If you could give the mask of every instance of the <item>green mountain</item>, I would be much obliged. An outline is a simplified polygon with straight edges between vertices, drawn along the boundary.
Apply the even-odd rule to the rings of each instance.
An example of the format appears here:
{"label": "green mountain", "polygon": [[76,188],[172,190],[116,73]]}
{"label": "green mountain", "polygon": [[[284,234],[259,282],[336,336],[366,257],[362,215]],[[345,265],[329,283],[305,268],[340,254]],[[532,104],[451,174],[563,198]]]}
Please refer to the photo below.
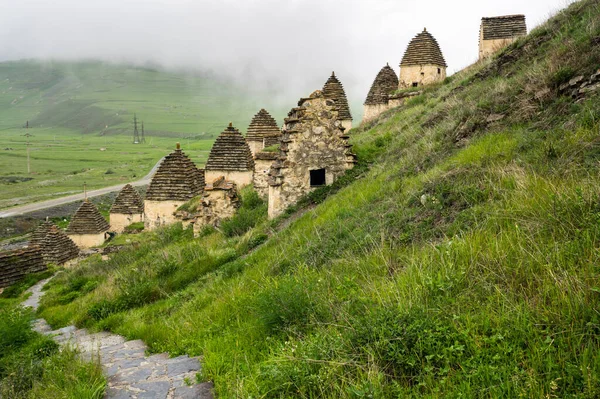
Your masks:
{"label": "green mountain", "polygon": [[[144,122],[147,135],[173,136],[179,137],[183,134],[220,133],[224,125],[231,121],[245,128],[253,115],[262,107],[267,108],[274,104],[262,104],[260,99],[269,98],[268,93],[255,94],[224,78],[211,73],[177,73],[157,69],[136,67],[95,62],[61,62],[18,61],[0,63],[0,129],[25,126],[28,120],[30,127],[60,128],[83,134],[92,133],[104,135],[119,134],[132,134],[134,112]],[[273,109],[273,113],[280,118],[282,109]]]}
{"label": "green mountain", "polygon": [[73,323],[94,330],[108,330],[146,342],[153,351],[204,356],[200,379],[214,381],[218,397],[305,398],[517,398],[594,398],[600,396],[600,104],[598,73],[600,62],[600,3],[596,0],[577,2],[488,61],[478,63],[381,116],[379,120],[353,131],[352,139],[360,164],[335,184],[315,191],[281,218],[267,222],[265,205],[250,192],[244,192],[241,211],[217,231],[206,229],[198,239],[178,226],[156,232],[118,238],[137,242],[136,247],[119,253],[107,261],[92,258],[54,278],[39,313],[55,327]]}

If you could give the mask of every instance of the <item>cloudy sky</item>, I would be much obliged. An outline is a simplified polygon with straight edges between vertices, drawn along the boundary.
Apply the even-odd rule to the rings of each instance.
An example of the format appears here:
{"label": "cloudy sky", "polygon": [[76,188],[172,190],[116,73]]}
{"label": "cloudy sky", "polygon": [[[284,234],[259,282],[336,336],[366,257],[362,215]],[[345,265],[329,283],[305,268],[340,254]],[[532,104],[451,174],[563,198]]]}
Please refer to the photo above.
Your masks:
{"label": "cloudy sky", "polygon": [[568,4],[570,0],[414,0],[168,0],[0,0],[0,61],[27,58],[79,59],[94,58],[116,62],[155,63],[171,68],[210,69],[252,86],[270,85],[296,100],[322,85],[333,69],[339,77],[357,113],[377,72],[387,62],[396,69],[410,39],[425,27],[438,39],[451,73],[475,61],[477,57],[478,34],[481,17],[521,13],[526,15],[529,29],[534,27]]}

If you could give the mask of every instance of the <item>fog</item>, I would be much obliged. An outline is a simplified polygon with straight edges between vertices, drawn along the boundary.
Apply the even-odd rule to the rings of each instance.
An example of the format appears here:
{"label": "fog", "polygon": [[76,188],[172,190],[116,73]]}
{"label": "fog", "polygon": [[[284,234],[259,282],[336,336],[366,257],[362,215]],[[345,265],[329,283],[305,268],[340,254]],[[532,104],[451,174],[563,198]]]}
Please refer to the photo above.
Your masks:
{"label": "fog", "polygon": [[141,64],[153,63],[171,69],[211,70],[252,88],[268,86],[277,90],[278,97],[292,105],[299,98],[322,86],[331,71],[335,71],[345,87],[356,117],[363,113],[360,107],[377,72],[387,61],[398,73],[398,65],[410,39],[426,27],[437,39],[452,73],[476,61],[480,17],[513,14],[526,14],[529,30],[547,19],[550,15],[568,4],[566,0],[456,0],[409,1],[405,0],[236,0],[213,1],[190,0],[0,0],[0,61],[28,58],[71,60],[90,59]]}

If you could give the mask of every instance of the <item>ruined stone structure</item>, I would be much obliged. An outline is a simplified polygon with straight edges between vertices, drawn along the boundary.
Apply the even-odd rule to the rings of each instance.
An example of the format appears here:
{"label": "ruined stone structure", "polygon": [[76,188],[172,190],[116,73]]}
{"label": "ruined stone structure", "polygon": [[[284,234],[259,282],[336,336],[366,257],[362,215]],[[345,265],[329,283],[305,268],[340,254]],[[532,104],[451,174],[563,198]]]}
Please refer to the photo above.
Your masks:
{"label": "ruined stone structure", "polygon": [[266,199],[268,198],[269,188],[269,182],[268,184],[270,167],[277,158],[278,156],[278,152],[266,152],[258,152],[255,156],[254,163],[255,161],[255,168],[253,180],[253,186],[255,190],[261,198]]}
{"label": "ruined stone structure", "polygon": [[101,245],[105,242],[106,233],[110,230],[110,226],[93,203],[86,199],[73,216],[66,231],[68,236],[80,249],[84,249]]}
{"label": "ruined stone structure", "polygon": [[414,37],[409,44],[400,65],[399,89],[423,86],[442,81],[446,78],[446,70],[447,66],[440,48],[435,38],[425,29],[421,33]]}
{"label": "ruined stone structure", "polygon": [[276,160],[271,167],[269,175],[269,184],[268,213],[270,218],[276,217],[286,208],[296,202],[301,197],[317,187],[331,184],[348,169],[352,168],[356,162],[356,157],[351,151],[351,146],[340,122],[335,102],[325,97],[322,91],[317,90],[308,98],[304,98],[300,100],[297,107],[292,109],[285,120],[280,150]]}
{"label": "ruined stone structure", "polygon": [[46,263],[44,261],[42,252],[39,246],[35,245],[22,249],[0,252],[0,288],[4,288],[17,282],[27,275],[33,273],[41,272],[47,269]]}
{"label": "ruined stone structure", "polygon": [[40,245],[40,246],[44,260],[47,264],[52,263],[58,265],[65,265],[78,258],[80,252],[78,246],[63,232],[56,226],[52,225],[50,228]]}
{"label": "ruined stone structure", "polygon": [[341,124],[348,132],[352,127],[352,118],[347,98],[343,86],[333,71],[332,74],[326,82],[322,90],[324,97],[335,101],[335,107],[338,113],[338,117],[341,122]]}
{"label": "ruined stone structure", "polygon": [[480,60],[489,56],[513,42],[520,37],[527,35],[526,19],[524,15],[510,15],[508,16],[503,16],[486,18],[482,18],[479,40],[479,58]]}
{"label": "ruined stone structure", "polygon": [[221,220],[225,218],[232,217],[240,206],[239,198],[237,192],[236,184],[232,181],[228,181],[221,177],[206,185],[200,213],[194,224],[194,231],[197,233],[203,226],[208,225],[218,226]]}
{"label": "ruined stone structure", "polygon": [[130,184],[126,184],[117,196],[110,210],[110,223],[113,230],[118,233],[122,233],[126,227],[133,223],[144,221],[144,201],[136,190]]}
{"label": "ruined stone structure", "polygon": [[275,120],[265,109],[261,109],[253,118],[247,130],[246,139],[251,151],[254,156],[265,148],[279,143],[281,132]]}
{"label": "ruined stone structure", "polygon": [[363,121],[365,122],[373,119],[383,112],[391,108],[390,97],[398,88],[399,80],[393,69],[387,64],[378,73],[370,89],[364,104],[364,110]]}
{"label": "ruined stone structure", "polygon": [[246,140],[238,130],[230,123],[228,127],[221,133],[214,143],[210,153],[205,167],[206,181],[211,182],[223,176],[225,180],[232,181],[241,188],[252,183],[254,170],[254,162],[252,153]]}
{"label": "ruined stone structure", "polygon": [[195,164],[184,154],[178,142],[175,150],[165,158],[157,170],[147,190],[144,205],[145,214],[144,219],[146,230],[152,230],[158,227],[178,222],[174,212],[182,205],[194,197],[202,194],[205,183],[204,171],[197,168]]}

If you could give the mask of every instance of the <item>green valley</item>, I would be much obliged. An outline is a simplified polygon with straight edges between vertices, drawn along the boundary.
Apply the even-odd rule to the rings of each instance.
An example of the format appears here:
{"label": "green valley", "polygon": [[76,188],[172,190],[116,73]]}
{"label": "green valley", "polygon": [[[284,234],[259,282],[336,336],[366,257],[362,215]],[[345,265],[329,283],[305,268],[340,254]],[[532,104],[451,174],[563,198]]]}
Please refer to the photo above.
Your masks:
{"label": "green valley", "polygon": [[[16,61],[0,63],[0,209],[70,194],[82,191],[84,181],[91,188],[99,188],[136,180],[146,175],[154,165],[180,141],[196,163],[201,165],[205,162],[214,138],[231,122],[244,131],[252,117],[260,108],[271,106],[273,115],[282,116],[281,105],[261,103],[261,98],[270,98],[267,92],[259,94],[212,73],[172,72],[156,69],[92,62],[56,62]],[[146,144],[133,144],[133,121],[134,113],[144,124]],[[27,163],[27,143],[29,143],[30,174]]]}

